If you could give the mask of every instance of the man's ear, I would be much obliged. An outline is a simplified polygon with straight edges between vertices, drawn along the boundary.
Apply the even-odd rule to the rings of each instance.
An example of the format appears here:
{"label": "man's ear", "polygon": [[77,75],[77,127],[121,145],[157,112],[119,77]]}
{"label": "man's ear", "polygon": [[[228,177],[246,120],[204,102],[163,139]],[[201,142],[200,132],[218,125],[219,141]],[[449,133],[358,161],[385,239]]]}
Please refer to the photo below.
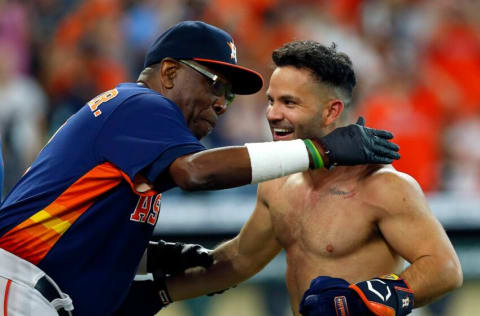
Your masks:
{"label": "man's ear", "polygon": [[165,89],[172,89],[174,86],[174,79],[176,78],[179,67],[178,63],[174,60],[167,58],[161,62],[160,68],[161,66],[160,72],[161,80],[162,84]]}
{"label": "man's ear", "polygon": [[323,114],[323,119],[326,126],[328,126],[335,121],[340,118],[340,116],[342,113],[344,109],[344,102],[339,99],[334,99],[329,101],[324,109]]}

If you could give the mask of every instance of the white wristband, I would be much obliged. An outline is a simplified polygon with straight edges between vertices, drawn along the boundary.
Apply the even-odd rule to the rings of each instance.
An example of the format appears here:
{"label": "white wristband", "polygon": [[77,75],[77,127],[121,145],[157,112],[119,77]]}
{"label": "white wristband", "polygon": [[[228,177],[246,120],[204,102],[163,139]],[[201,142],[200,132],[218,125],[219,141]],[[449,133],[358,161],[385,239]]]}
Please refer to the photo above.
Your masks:
{"label": "white wristband", "polygon": [[251,183],[257,183],[295,173],[306,171],[309,167],[309,156],[308,151],[302,139],[296,139],[298,140],[257,143],[249,143],[245,144],[248,150],[250,158],[252,173],[252,178]]}

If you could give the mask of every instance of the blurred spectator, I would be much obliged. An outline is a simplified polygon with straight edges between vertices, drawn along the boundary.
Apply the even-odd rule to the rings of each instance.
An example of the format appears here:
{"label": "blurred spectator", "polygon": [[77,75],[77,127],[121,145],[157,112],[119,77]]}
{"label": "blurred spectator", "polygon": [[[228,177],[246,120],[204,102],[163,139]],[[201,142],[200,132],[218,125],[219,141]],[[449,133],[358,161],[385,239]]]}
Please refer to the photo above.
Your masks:
{"label": "blurred spectator", "polygon": [[124,1],[125,11],[122,23],[126,46],[130,49],[126,49],[127,58],[126,63],[130,70],[130,76],[135,79],[143,68],[143,63],[146,50],[157,36],[169,27],[184,19],[198,19],[197,10],[202,11],[203,7],[200,0],[187,1],[169,0],[162,1],[154,0],[130,1]]}
{"label": "blurred spectator", "polygon": [[447,129],[445,134],[444,145],[448,161],[445,169],[445,187],[447,191],[461,195],[480,196],[480,148],[479,144],[480,134],[480,110],[476,115],[458,121],[453,124]]}
{"label": "blurred spectator", "polygon": [[26,8],[21,5],[19,1],[5,0],[0,1],[0,45],[9,47],[12,52],[15,56],[15,60],[10,61],[15,65],[12,65],[12,70],[24,73],[28,70],[30,58],[29,45],[29,32],[28,17]]}
{"label": "blurred spectator", "polygon": [[20,73],[16,68],[16,51],[9,46],[0,46],[0,89],[0,135],[2,135],[5,158],[6,171],[5,174],[5,186],[6,190],[10,189],[32,162],[44,143],[43,134],[43,121],[46,108],[46,97],[44,92],[35,80],[27,76]]}
{"label": "blurred spectator", "polygon": [[49,133],[50,135],[71,115],[87,102],[98,94],[111,88],[122,82],[128,81],[126,66],[123,61],[125,49],[121,24],[122,8],[119,1],[111,0],[88,0],[78,4],[75,10],[64,16],[59,25],[58,30],[51,42],[47,47],[44,62],[43,73],[45,80],[45,84],[51,98],[52,104]]}
{"label": "blurred spectator", "polygon": [[422,75],[426,77],[425,80],[442,101],[448,110],[450,119],[462,119],[477,112],[480,108],[480,44],[479,21],[476,26],[467,19],[468,12],[466,10],[469,6],[460,6],[452,3],[439,13],[441,17],[428,44],[425,54]]}
{"label": "blurred spectator", "polygon": [[383,83],[373,90],[360,105],[360,113],[364,115],[369,126],[392,131],[395,136],[395,141],[400,147],[401,159],[393,164],[398,170],[408,173],[418,181],[424,191],[428,193],[438,189],[441,172],[440,137],[440,125],[426,114],[431,103],[421,99],[421,94],[417,94],[415,88],[411,86],[412,78],[405,74],[398,72],[386,77]]}

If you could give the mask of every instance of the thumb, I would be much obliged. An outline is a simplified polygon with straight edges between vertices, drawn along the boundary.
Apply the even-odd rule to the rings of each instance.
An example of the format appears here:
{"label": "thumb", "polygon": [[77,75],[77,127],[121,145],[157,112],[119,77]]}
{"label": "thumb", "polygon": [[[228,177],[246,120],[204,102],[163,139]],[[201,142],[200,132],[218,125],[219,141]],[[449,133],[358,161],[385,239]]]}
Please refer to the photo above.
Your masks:
{"label": "thumb", "polygon": [[358,120],[357,120],[356,124],[363,126],[365,126],[365,120],[363,116],[359,116]]}

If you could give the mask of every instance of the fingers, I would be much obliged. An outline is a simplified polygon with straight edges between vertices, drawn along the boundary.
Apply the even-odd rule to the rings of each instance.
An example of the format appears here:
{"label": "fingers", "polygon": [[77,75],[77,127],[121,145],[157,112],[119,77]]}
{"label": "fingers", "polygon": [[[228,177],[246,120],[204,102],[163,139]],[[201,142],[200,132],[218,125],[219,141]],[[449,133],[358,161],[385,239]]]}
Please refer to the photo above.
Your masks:
{"label": "fingers", "polygon": [[365,120],[363,116],[359,116],[359,117],[356,123],[358,125],[365,126]]}
{"label": "fingers", "polygon": [[208,249],[204,248],[199,245],[187,245],[184,249],[185,258],[184,263],[187,268],[191,267],[200,266],[206,268],[210,267],[213,263],[213,256],[209,253]]}
{"label": "fingers", "polygon": [[300,312],[303,316],[313,316],[332,315],[333,309],[332,311],[333,301],[330,297],[323,297],[319,295],[308,295],[305,299],[301,307]]}
{"label": "fingers", "polygon": [[377,146],[373,146],[372,149],[373,153],[377,156],[381,156],[389,159],[393,159],[397,160],[400,159],[400,156],[398,152],[391,150],[382,146],[376,145]]}
{"label": "fingers", "polygon": [[373,161],[378,164],[391,164],[393,163],[393,159],[382,156],[376,155],[375,154],[372,158]]}
{"label": "fingers", "polygon": [[198,256],[198,260],[196,262],[198,266],[201,266],[205,268],[209,268],[213,263],[213,257],[208,253],[203,253]]}
{"label": "fingers", "polygon": [[387,150],[398,151],[400,150],[399,146],[394,143],[391,142],[379,137],[376,137],[374,142],[375,142],[376,145],[381,146],[387,149]]}
{"label": "fingers", "polygon": [[369,132],[376,136],[377,136],[384,139],[392,139],[394,137],[392,133],[384,130],[381,130],[369,128]]}

